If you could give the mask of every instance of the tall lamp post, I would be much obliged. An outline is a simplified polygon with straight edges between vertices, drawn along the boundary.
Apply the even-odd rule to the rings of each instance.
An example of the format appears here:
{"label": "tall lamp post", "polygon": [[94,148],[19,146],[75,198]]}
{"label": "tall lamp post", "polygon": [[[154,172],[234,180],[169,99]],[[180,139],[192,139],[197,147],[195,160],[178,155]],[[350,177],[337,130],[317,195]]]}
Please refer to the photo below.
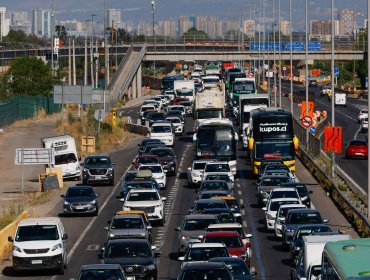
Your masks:
{"label": "tall lamp post", "polygon": [[118,39],[118,25],[122,23],[120,22],[114,22],[114,29],[115,33],[114,31],[115,37],[115,61],[116,71],[118,67]]}
{"label": "tall lamp post", "polygon": [[[305,0],[305,71],[306,69],[305,73],[306,93],[306,102],[305,115],[309,114],[308,113],[308,96],[309,88],[308,61],[308,0]],[[309,132],[308,128],[307,130],[306,128],[306,149],[308,148]]]}
{"label": "tall lamp post", "polygon": [[292,36],[293,32],[292,25],[292,0],[289,0],[289,4],[290,8],[289,8],[290,26],[290,92],[291,102],[290,101],[291,108],[291,112],[293,116],[293,95],[293,70],[292,47]]}
{"label": "tall lamp post", "polygon": [[[154,41],[154,49],[156,48],[156,44],[155,31],[155,0],[153,0],[151,1],[152,13],[152,33]],[[155,60],[153,62],[153,77],[155,77],[156,73]]]}
{"label": "tall lamp post", "polygon": [[[332,111],[331,124],[333,126],[335,126],[335,89],[334,76],[335,78],[334,72],[334,68],[335,60],[334,62],[335,40],[335,35],[334,18],[334,14],[335,0],[331,0],[331,92],[332,96],[331,101],[331,113]],[[332,178],[334,178],[335,168],[335,157],[334,150],[331,155],[331,174]]]}
{"label": "tall lamp post", "polygon": [[90,49],[90,63],[91,79],[91,83],[92,87],[95,87],[94,74],[94,50],[93,52],[94,44],[94,17],[98,15],[94,14],[92,14],[91,17],[91,32]]}

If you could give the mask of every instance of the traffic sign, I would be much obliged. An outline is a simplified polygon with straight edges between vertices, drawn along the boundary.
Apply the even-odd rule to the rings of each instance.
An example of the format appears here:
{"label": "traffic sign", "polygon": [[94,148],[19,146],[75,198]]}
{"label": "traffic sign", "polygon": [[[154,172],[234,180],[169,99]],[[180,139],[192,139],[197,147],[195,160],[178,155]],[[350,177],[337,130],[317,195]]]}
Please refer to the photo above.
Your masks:
{"label": "traffic sign", "polygon": [[97,109],[94,114],[94,118],[98,121],[102,121],[104,120],[106,116],[106,112],[102,109]]}
{"label": "traffic sign", "polygon": [[335,68],[334,69],[334,74],[337,78],[339,75],[340,71],[338,67],[337,67]]}
{"label": "traffic sign", "polygon": [[327,152],[341,153],[342,151],[342,127],[336,126],[327,126],[326,128],[325,126],[324,141],[324,151]]}
{"label": "traffic sign", "polygon": [[284,65],[283,70],[284,71],[288,70],[287,69]]}
{"label": "traffic sign", "polygon": [[316,127],[315,126],[311,126],[310,129],[310,133],[313,135],[315,135],[316,131]]}
{"label": "traffic sign", "polygon": [[300,118],[302,119],[304,116],[308,116],[312,119],[314,115],[314,111],[315,103],[311,101],[308,102],[308,112],[306,112],[306,101],[302,101],[301,104],[302,104],[301,107],[301,114]]}
{"label": "traffic sign", "polygon": [[311,126],[312,124],[312,118],[309,116],[304,116],[301,121],[303,126],[303,127],[307,128]]}
{"label": "traffic sign", "polygon": [[252,72],[249,72],[248,75],[249,78],[253,78],[254,76]]}

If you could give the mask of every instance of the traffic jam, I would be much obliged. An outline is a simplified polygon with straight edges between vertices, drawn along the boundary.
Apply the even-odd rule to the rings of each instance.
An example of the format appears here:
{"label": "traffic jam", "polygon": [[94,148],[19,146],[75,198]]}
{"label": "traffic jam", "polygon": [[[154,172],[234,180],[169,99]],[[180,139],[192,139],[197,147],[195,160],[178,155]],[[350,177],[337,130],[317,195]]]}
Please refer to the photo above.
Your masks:
{"label": "traffic jam", "polygon": [[[290,256],[291,270],[291,279],[338,279],[322,268],[322,255],[327,242],[341,242],[352,238],[348,235],[333,231],[325,218],[312,204],[308,188],[296,175],[296,162],[295,153],[298,148],[298,140],[293,131],[293,117],[290,112],[280,108],[271,107],[269,94],[259,92],[252,72],[244,72],[232,63],[210,62],[204,65],[194,64],[191,75],[186,79],[182,76],[170,76],[163,78],[161,94],[152,96],[144,101],[139,111],[141,125],[148,127],[148,135],[138,146],[137,155],[132,161],[130,170],[124,174],[117,198],[123,203],[104,228],[107,240],[101,240],[102,247],[96,263],[83,265],[74,279],[89,280],[127,279],[132,280],[144,279],[153,280],[158,278],[158,265],[161,260],[160,248],[155,246],[153,229],[165,227],[171,217],[166,215],[164,191],[169,188],[169,177],[177,177],[180,171],[186,174],[187,188],[194,190],[196,197],[192,207],[186,211],[181,223],[174,228],[177,238],[176,258],[181,267],[177,275],[178,280],[255,279],[259,277],[253,246],[254,237],[248,229],[246,219],[246,208],[237,195],[239,172],[237,168],[237,156],[241,153],[246,156],[256,187],[255,195],[258,199],[258,207],[264,216],[263,227]],[[59,219],[37,221],[37,227],[26,219],[18,225],[16,237],[8,239],[13,243],[13,266],[18,272],[24,269],[52,268],[62,275],[67,265],[65,242],[68,237]],[[85,213],[97,216],[99,212],[98,196],[91,184],[114,184],[115,164],[108,155],[86,156],[81,174],[83,184],[69,187],[63,198],[63,214],[70,215]],[[25,260],[23,252],[28,249],[26,243],[44,239],[47,234],[53,234],[57,245],[43,255],[41,250],[30,260]],[[189,166],[180,167],[179,156],[174,149],[181,137],[187,135],[191,137],[192,160]],[[41,264],[37,259],[48,260],[50,264]],[[187,130],[190,123],[194,129]]]}

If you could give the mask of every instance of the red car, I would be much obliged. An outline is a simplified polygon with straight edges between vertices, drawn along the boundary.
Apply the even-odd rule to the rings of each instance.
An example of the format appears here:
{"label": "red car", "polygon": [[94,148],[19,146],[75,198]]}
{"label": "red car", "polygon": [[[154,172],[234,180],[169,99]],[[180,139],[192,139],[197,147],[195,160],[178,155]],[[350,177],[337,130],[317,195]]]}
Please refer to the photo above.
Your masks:
{"label": "red car", "polygon": [[238,232],[234,231],[215,231],[213,232],[207,232],[203,237],[203,242],[206,243],[224,243],[230,255],[231,256],[237,257],[243,259],[248,266],[250,265],[250,259],[248,255],[247,248]]}
{"label": "red car", "polygon": [[157,155],[152,155],[144,154],[146,155],[141,155],[136,157],[133,161],[132,163],[132,167],[136,170],[139,168],[140,164],[160,164],[159,159]]}
{"label": "red car", "polygon": [[346,148],[345,157],[346,158],[355,157],[368,158],[368,147],[367,142],[366,140],[354,139],[352,140],[350,140]]}
{"label": "red car", "polygon": [[188,98],[176,97],[174,100],[173,105],[180,105],[180,102],[185,101],[189,101],[189,99]]}

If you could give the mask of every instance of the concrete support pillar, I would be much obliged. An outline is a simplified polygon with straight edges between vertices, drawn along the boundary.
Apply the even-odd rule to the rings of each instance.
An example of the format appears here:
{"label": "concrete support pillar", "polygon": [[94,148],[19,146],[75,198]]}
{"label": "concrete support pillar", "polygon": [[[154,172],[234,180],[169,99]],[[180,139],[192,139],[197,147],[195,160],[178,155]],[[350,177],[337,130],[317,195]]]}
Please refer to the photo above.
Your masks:
{"label": "concrete support pillar", "polygon": [[130,101],[132,98],[132,88],[131,84],[128,88],[127,92],[127,96]]}
{"label": "concrete support pillar", "polygon": [[136,76],[137,84],[137,93],[136,97],[139,98],[141,97],[142,83],[142,69],[141,65],[140,65],[137,72]]}
{"label": "concrete support pillar", "polygon": [[136,99],[137,93],[137,76],[135,75],[132,82],[132,99]]}

